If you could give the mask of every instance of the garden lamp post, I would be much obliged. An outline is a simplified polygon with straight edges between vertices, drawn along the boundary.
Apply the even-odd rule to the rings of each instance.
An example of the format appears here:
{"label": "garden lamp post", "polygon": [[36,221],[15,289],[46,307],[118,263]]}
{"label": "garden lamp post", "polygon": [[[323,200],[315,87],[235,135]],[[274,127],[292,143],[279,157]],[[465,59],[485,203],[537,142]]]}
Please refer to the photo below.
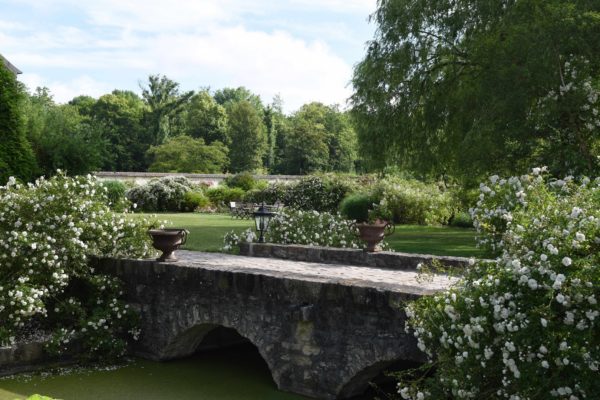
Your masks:
{"label": "garden lamp post", "polygon": [[256,229],[260,234],[259,239],[259,243],[265,243],[264,234],[268,228],[271,218],[276,214],[268,210],[263,201],[261,206],[253,214],[255,219]]}

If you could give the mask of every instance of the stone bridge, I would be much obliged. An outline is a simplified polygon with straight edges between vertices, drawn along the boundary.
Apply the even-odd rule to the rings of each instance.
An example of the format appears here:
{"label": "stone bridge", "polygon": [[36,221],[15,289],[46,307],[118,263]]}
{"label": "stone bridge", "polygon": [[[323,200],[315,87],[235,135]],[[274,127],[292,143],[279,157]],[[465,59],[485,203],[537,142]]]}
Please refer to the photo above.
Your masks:
{"label": "stone bridge", "polygon": [[[417,349],[413,336],[405,332],[405,314],[403,310],[406,302],[442,289],[452,283],[447,277],[439,276],[428,282],[418,282],[414,271],[352,265],[332,264],[198,252],[178,251],[179,262],[161,263],[149,260],[97,260],[97,267],[120,277],[125,282],[127,301],[141,313],[142,334],[136,350],[139,356],[156,360],[168,360],[189,356],[201,348],[205,337],[221,327],[232,328],[255,345],[268,366],[278,389],[323,399],[347,398],[363,392],[374,376],[397,361],[423,361],[423,354]],[[226,338],[221,338],[221,345],[228,344]],[[414,268],[415,257],[410,256]]]}

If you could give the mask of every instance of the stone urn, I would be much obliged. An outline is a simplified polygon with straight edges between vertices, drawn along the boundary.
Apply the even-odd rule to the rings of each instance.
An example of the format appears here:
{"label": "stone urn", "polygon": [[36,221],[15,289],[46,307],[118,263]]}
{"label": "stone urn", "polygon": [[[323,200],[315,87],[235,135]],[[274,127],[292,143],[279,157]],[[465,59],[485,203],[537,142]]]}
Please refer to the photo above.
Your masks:
{"label": "stone urn", "polygon": [[148,230],[148,234],[152,237],[153,247],[162,252],[162,255],[156,260],[161,262],[168,261],[177,261],[177,259],[174,255],[174,251],[186,243],[188,232],[187,230],[178,228],[169,228],[165,229],[152,229]]}
{"label": "stone urn", "polygon": [[377,251],[376,246],[387,236],[391,235],[395,231],[395,226],[387,221],[381,220],[377,220],[370,223],[359,223],[355,224],[359,232],[358,237],[368,245],[365,249],[366,252],[373,252]]}

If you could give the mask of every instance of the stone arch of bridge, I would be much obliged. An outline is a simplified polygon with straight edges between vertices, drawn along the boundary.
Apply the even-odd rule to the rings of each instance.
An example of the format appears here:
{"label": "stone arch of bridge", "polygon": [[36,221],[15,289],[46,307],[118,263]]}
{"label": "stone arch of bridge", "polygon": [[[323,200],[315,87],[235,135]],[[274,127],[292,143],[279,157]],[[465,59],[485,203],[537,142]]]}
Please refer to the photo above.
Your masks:
{"label": "stone arch of bridge", "polygon": [[363,394],[368,388],[373,379],[381,375],[387,371],[396,371],[411,367],[415,367],[420,364],[411,360],[404,354],[398,354],[395,358],[379,360],[367,365],[364,365],[355,369],[353,375],[349,375],[338,394],[338,398],[343,399]]}
{"label": "stone arch of bridge", "polygon": [[[190,356],[200,350],[207,349],[211,349],[249,342],[257,349],[260,355],[265,362],[274,381],[279,387],[279,375],[273,366],[273,361],[269,354],[265,351],[265,345],[257,335],[241,327],[232,324],[216,323],[196,323],[182,329],[171,337],[167,344],[161,352],[161,359],[165,360],[183,358]],[[206,343],[204,340],[211,336],[215,339],[213,334],[220,330],[226,333],[225,337],[221,337]],[[232,336],[230,332],[236,332]]]}

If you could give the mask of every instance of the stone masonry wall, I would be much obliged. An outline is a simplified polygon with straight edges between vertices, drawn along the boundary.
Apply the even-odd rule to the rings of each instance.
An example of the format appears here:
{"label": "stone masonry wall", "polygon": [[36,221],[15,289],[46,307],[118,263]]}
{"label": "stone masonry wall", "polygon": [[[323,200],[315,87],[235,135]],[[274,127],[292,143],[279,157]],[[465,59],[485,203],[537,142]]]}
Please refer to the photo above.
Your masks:
{"label": "stone masonry wall", "polygon": [[162,263],[146,260],[97,260],[97,268],[120,277],[125,283],[128,303],[140,311],[142,334],[136,353],[152,359],[165,360],[187,356],[195,352],[205,335],[217,326],[232,328],[255,345],[267,363],[279,389],[318,398],[329,399],[350,397],[365,389],[368,381],[384,367],[398,360],[422,361],[424,356],[416,347],[415,339],[404,330],[406,316],[403,309],[406,302],[417,298],[416,289],[403,294],[402,285],[393,286],[383,283],[370,287],[360,282],[346,279],[335,281],[314,275],[299,278],[302,274],[290,275],[282,268],[268,272],[255,270],[252,265],[291,263],[283,261],[215,254],[185,252],[187,259],[173,263]]}

